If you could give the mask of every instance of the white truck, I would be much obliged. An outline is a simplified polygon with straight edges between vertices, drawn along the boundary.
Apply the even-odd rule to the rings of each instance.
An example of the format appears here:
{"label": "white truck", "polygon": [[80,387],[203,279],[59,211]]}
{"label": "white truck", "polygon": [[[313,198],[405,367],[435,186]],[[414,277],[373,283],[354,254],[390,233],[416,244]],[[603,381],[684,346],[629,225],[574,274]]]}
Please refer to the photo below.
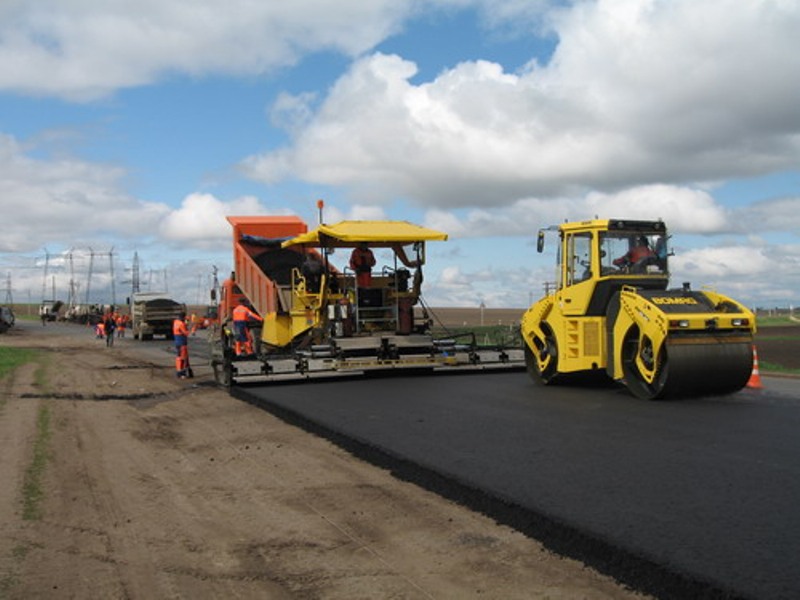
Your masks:
{"label": "white truck", "polygon": [[63,305],[63,302],[55,300],[43,300],[39,307],[39,316],[43,323],[47,321],[55,321],[58,319],[60,310]]}
{"label": "white truck", "polygon": [[164,335],[167,339],[172,338],[172,326],[174,319],[178,317],[180,313],[186,313],[186,305],[170,298],[166,293],[156,292],[141,292],[133,295],[130,303],[131,325],[134,338],[142,341],[152,340],[154,335]]}

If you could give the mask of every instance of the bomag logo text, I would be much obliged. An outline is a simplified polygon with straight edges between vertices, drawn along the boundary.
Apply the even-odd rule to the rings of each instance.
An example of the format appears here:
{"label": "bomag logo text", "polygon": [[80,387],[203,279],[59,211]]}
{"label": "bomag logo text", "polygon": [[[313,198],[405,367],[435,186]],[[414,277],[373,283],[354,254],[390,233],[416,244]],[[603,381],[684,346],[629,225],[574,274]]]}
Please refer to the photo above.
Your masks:
{"label": "bomag logo text", "polygon": [[652,298],[652,302],[659,305],[673,305],[694,304],[698,304],[697,300],[693,298],[689,297],[656,297]]}

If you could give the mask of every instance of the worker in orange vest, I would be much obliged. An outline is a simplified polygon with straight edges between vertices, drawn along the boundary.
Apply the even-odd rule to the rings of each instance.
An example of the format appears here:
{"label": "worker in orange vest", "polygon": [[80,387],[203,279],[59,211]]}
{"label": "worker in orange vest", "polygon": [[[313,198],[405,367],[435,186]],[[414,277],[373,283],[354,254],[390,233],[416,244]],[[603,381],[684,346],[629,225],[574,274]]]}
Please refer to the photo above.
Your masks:
{"label": "worker in orange vest", "polygon": [[184,379],[193,377],[193,373],[189,364],[188,341],[189,331],[185,320],[187,316],[182,311],[173,322],[173,335],[176,351],[176,357],[175,361],[176,375],[179,379]]}
{"label": "worker in orange vest", "polygon": [[370,288],[372,279],[371,272],[372,267],[376,264],[375,258],[367,243],[361,243],[352,251],[349,263],[350,267],[355,271],[357,287],[362,288]]}
{"label": "worker in orange vest", "polygon": [[234,329],[235,353],[237,356],[250,355],[254,353],[252,344],[252,340],[248,325],[248,320],[253,319],[257,321],[263,322],[263,318],[253,311],[248,307],[244,298],[240,298],[238,304],[234,309],[232,315]]}

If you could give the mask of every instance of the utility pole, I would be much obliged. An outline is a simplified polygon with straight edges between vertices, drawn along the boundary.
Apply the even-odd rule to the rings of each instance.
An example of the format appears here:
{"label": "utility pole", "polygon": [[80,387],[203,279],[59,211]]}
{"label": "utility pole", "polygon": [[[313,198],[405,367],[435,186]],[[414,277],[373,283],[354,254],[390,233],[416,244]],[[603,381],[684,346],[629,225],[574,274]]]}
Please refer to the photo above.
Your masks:
{"label": "utility pole", "polygon": [[45,250],[45,257],[44,270],[42,290],[42,301],[46,300],[47,280],[49,264],[49,253],[46,247]]}
{"label": "utility pole", "polygon": [[74,249],[70,249],[67,255],[70,271],[69,289],[68,300],[68,309],[72,309],[76,306],[77,302],[76,287],[74,277],[74,256],[73,258]]}
{"label": "utility pole", "polygon": [[111,294],[112,298],[111,302],[112,306],[116,308],[116,293],[115,289],[114,266],[114,262],[113,258],[114,252],[114,247],[112,246],[108,254],[109,258],[110,271],[111,287]]}
{"label": "utility pole", "polygon": [[13,304],[12,290],[11,279],[11,274],[10,270],[7,274],[5,290],[5,298],[4,303],[10,306]]}
{"label": "utility pole", "polygon": [[140,292],[140,268],[139,261],[138,252],[134,252],[132,270],[132,295]]}
{"label": "utility pole", "polygon": [[88,306],[90,303],[90,297],[91,281],[93,270],[94,252],[90,246],[89,251],[90,256],[87,276],[86,293],[86,298],[85,302]]}

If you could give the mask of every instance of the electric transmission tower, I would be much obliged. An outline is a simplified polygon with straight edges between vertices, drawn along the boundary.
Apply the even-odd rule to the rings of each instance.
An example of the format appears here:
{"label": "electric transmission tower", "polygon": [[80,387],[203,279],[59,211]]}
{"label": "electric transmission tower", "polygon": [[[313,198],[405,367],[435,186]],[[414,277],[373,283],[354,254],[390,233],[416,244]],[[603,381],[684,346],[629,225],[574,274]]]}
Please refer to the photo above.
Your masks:
{"label": "electric transmission tower", "polygon": [[4,303],[10,306],[13,304],[12,290],[11,279],[11,274],[10,270],[7,274],[5,289],[5,296]]}

